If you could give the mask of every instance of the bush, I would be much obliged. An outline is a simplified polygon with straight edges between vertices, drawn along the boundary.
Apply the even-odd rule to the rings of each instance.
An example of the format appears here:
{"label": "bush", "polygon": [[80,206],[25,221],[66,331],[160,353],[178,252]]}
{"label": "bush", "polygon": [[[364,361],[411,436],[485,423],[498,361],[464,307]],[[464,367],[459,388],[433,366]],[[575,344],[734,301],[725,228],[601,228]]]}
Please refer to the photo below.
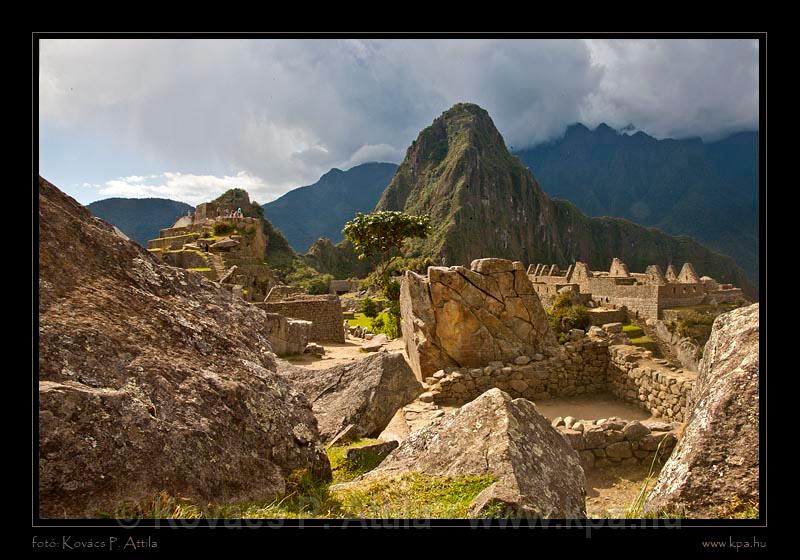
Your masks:
{"label": "bush", "polygon": [[398,302],[400,295],[400,283],[395,281],[390,280],[384,288],[383,292],[385,297],[391,302]]}
{"label": "bush", "polygon": [[378,316],[379,311],[377,303],[373,299],[369,298],[365,298],[361,304],[361,311],[366,317],[374,318]]}
{"label": "bush", "polygon": [[552,307],[549,313],[549,321],[552,328],[560,341],[566,340],[566,334],[572,329],[578,329],[587,330],[591,325],[591,320],[587,308],[582,305],[573,305],[569,293],[560,293],[555,299]]}
{"label": "bush", "polygon": [[234,231],[234,227],[230,224],[222,222],[223,223],[216,223],[213,227],[214,236],[223,236],[228,235]]}
{"label": "bush", "polygon": [[385,312],[380,313],[377,317],[372,320],[372,326],[371,331],[376,334],[382,333],[391,338],[398,338],[400,330],[398,318],[391,311],[387,313]]}
{"label": "bush", "polygon": [[310,294],[324,294],[329,293],[330,283],[333,278],[331,274],[323,274],[312,268],[303,264],[296,262],[292,271],[286,275],[286,283],[292,285],[300,287]]}

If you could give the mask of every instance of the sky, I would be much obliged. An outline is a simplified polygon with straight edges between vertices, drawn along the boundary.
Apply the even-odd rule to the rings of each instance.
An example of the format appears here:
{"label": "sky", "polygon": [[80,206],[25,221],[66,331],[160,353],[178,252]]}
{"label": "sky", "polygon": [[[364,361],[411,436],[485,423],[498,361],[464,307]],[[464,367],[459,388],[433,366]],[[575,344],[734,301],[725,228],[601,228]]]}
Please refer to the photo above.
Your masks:
{"label": "sky", "polygon": [[617,39],[412,40],[314,39],[238,40],[69,39],[40,41],[39,88],[39,132],[40,174],[83,204],[110,197],[160,197],[196,204],[213,198],[232,187],[245,188],[257,202],[265,203],[296,187],[311,184],[331,168],[346,169],[368,161],[399,162],[420,131],[456,102],[474,102],[487,109],[508,145],[520,149],[560,137],[571,123],[581,122],[592,128],[603,122],[617,129],[630,125],[660,139],[698,136],[709,142],[738,131],[758,129],[758,45],[755,40]]}

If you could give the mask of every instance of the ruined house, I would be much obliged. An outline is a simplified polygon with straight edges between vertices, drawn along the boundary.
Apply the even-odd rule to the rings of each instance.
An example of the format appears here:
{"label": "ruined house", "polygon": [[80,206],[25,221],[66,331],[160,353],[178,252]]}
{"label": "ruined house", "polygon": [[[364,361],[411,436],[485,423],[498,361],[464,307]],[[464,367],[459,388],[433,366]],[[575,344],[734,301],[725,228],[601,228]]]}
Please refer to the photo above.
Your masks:
{"label": "ruined house", "polygon": [[615,257],[607,271],[591,271],[586,263],[576,262],[563,271],[556,265],[532,264],[528,267],[527,274],[544,305],[549,306],[561,289],[576,289],[583,296],[601,305],[620,308],[625,307],[642,318],[659,318],[664,309],[708,303],[720,303],[734,301],[744,298],[742,290],[730,284],[721,284],[706,276],[700,278],[691,263],[684,263],[678,274],[670,263],[665,274],[658,265],[649,265],[643,273],[630,272],[626,264]]}

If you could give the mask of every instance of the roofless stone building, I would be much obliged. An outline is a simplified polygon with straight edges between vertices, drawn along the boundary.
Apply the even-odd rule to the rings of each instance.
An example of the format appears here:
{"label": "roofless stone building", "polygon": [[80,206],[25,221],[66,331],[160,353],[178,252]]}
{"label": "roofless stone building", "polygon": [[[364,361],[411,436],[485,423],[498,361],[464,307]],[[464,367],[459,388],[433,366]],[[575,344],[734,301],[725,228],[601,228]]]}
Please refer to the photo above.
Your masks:
{"label": "roofless stone building", "polygon": [[626,264],[615,257],[607,271],[591,271],[585,263],[577,262],[563,271],[556,265],[532,264],[528,267],[527,274],[544,305],[549,306],[556,294],[564,288],[577,289],[581,295],[602,305],[624,306],[631,312],[643,318],[658,318],[664,309],[710,303],[722,303],[744,299],[742,290],[730,284],[720,284],[708,276],[699,277],[692,264],[686,262],[678,274],[670,263],[665,274],[658,265],[649,265],[643,273],[630,272]]}

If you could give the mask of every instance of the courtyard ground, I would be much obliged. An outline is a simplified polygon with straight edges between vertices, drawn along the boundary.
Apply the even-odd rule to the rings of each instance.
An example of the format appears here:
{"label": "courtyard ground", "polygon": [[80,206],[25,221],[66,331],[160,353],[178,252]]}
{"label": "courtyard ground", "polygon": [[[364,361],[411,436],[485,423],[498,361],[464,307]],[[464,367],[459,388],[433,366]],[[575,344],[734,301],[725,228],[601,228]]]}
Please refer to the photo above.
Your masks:
{"label": "courtyard ground", "polygon": [[[651,487],[658,474],[658,469],[651,473],[651,465],[617,466],[600,469],[589,469],[586,473],[586,499],[587,515],[596,518],[623,518],[636,501],[646,481]],[[596,419],[617,417],[627,420],[649,420],[653,418],[648,412],[633,405],[620,401],[610,394],[551,399],[535,403],[539,412],[548,419],[571,416],[577,419]],[[384,440],[403,440],[412,432],[426,425],[434,418],[452,411],[458,407],[447,407],[415,400],[399,410],[378,438]],[[361,350],[362,339],[348,336],[345,343],[324,343],[326,353],[322,358],[307,354],[285,358],[293,364],[312,369],[321,369],[362,359],[369,354]],[[390,352],[401,352],[405,356],[403,338],[398,338],[389,342],[385,348]],[[648,481],[648,474],[653,477]]]}

